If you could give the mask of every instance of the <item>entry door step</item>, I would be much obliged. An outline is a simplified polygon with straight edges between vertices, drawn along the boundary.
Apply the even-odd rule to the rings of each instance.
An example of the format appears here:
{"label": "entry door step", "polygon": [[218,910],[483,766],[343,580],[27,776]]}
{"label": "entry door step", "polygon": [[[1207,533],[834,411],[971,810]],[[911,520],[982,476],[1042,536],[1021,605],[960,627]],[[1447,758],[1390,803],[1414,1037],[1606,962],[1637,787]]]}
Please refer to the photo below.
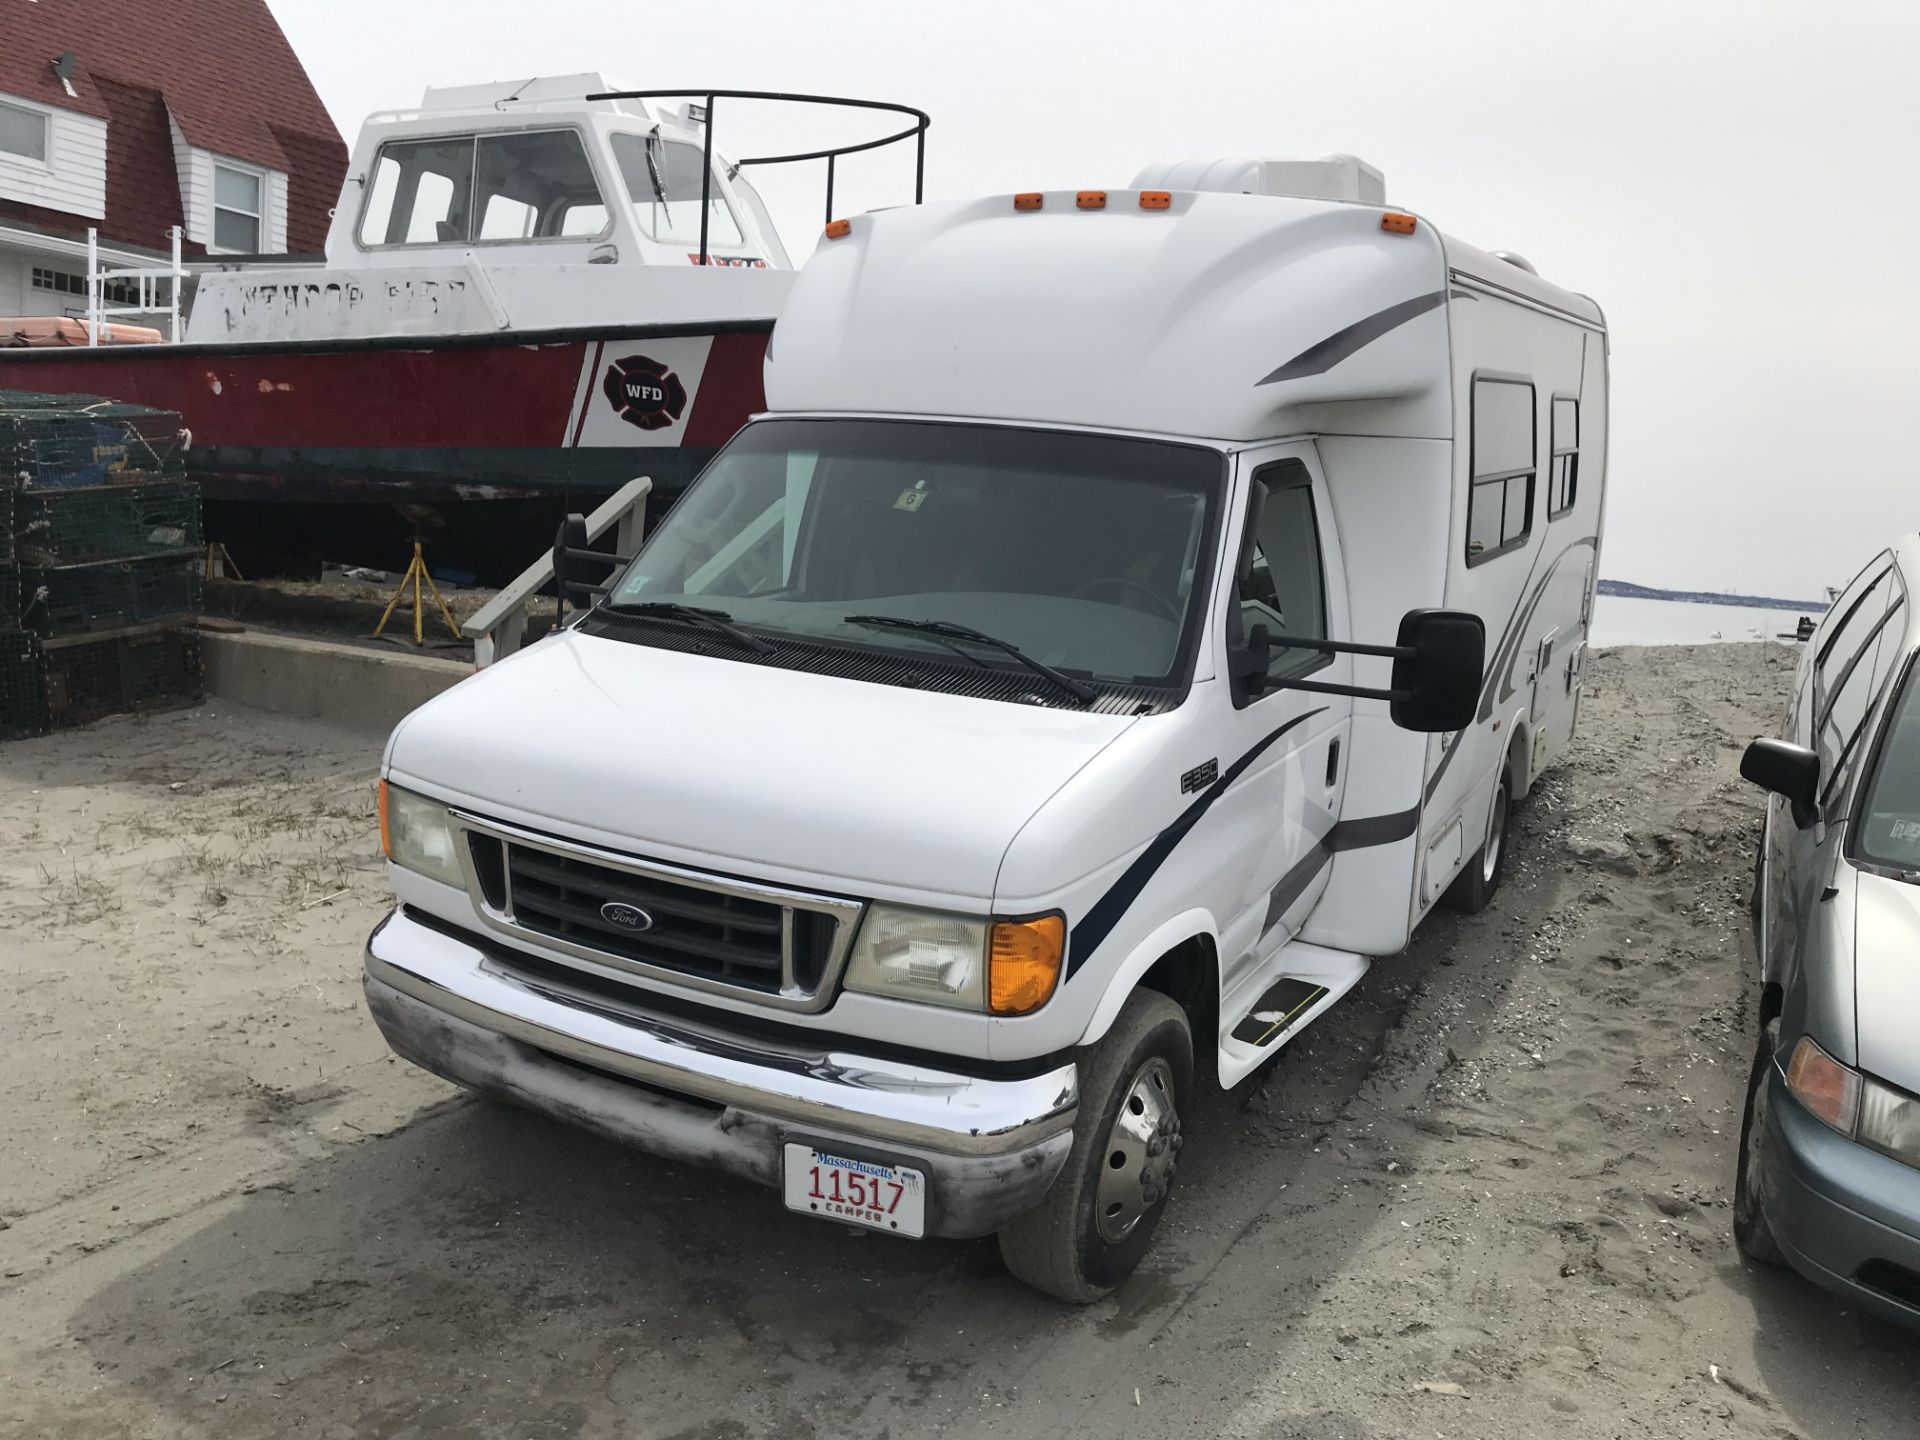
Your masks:
{"label": "entry door step", "polygon": [[1294,941],[1281,951],[1282,970],[1253,995],[1244,1009],[1221,1028],[1219,1063],[1223,1085],[1233,1085],[1279,1050],[1363,978],[1370,965],[1368,957]]}

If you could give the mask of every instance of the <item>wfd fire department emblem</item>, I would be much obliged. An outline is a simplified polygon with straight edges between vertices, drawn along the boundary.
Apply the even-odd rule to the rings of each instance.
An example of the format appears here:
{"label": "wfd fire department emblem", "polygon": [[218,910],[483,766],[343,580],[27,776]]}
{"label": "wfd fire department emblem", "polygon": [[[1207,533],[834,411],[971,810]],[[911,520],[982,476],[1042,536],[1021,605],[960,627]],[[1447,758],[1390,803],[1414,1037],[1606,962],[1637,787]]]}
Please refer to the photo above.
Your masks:
{"label": "wfd fire department emblem", "polygon": [[687,402],[687,393],[680,379],[664,365],[648,357],[636,355],[617,359],[609,365],[603,383],[603,392],[618,415],[639,428],[650,431],[667,428],[681,417]]}

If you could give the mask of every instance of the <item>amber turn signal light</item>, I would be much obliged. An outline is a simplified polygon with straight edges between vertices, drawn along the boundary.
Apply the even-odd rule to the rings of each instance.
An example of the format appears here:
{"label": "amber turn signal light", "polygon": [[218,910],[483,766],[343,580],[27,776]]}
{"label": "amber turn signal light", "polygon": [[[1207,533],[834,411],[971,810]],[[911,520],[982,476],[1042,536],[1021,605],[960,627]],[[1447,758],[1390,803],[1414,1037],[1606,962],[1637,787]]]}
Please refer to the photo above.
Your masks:
{"label": "amber turn signal light", "polygon": [[1785,1072],[1788,1088],[1818,1119],[1844,1134],[1853,1135],[1860,1107],[1861,1081],[1857,1072],[1835,1060],[1810,1038],[1803,1036],[1796,1046]]}
{"label": "amber turn signal light", "polygon": [[1013,208],[1017,211],[1036,211],[1041,209],[1043,204],[1043,194],[1039,192],[1022,192],[1014,194],[1013,201]]}
{"label": "amber turn signal light", "polygon": [[1105,209],[1107,201],[1107,193],[1102,190],[1096,191],[1090,190],[1077,192],[1076,199],[1077,208],[1084,210]]}
{"label": "amber turn signal light", "polygon": [[1065,923],[1057,913],[1030,920],[997,922],[992,926],[989,949],[989,1012],[998,1015],[1025,1015],[1041,1007],[1051,996],[1057,986],[1064,954]]}
{"label": "amber turn signal light", "polygon": [[377,783],[377,812],[380,836],[383,853],[388,860],[392,860],[392,849],[388,810],[388,785],[386,779],[382,778]]}
{"label": "amber turn signal light", "polygon": [[1144,210],[1169,210],[1171,201],[1170,192],[1161,190],[1139,192],[1139,207]]}
{"label": "amber turn signal light", "polygon": [[829,221],[825,227],[825,234],[827,239],[836,239],[843,238],[851,232],[851,222],[845,218]]}
{"label": "amber turn signal light", "polygon": [[1383,231],[1399,234],[1411,234],[1415,232],[1417,221],[1415,216],[1400,212],[1383,212],[1381,219],[1381,227]]}

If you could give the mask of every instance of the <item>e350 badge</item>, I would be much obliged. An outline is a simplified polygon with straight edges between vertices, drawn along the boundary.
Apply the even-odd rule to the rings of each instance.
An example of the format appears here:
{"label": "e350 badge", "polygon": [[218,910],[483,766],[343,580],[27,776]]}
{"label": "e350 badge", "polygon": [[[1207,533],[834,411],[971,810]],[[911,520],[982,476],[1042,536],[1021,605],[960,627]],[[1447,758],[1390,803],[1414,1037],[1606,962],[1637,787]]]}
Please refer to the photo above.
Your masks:
{"label": "e350 badge", "polygon": [[664,365],[648,357],[636,355],[615,360],[608,367],[603,383],[603,392],[617,414],[640,429],[651,431],[667,428],[680,418],[687,404],[687,392],[678,377]]}

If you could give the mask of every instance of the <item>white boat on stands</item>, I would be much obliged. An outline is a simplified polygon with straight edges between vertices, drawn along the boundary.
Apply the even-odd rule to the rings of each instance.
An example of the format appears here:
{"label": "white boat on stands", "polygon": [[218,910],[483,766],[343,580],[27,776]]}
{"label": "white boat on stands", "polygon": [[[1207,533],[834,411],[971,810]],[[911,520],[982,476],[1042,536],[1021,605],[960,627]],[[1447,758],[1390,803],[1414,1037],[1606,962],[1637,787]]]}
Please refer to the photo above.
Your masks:
{"label": "white boat on stands", "polygon": [[[418,109],[373,114],[360,130],[320,264],[271,259],[205,269],[192,284],[181,343],[0,350],[0,389],[100,395],[180,411],[191,433],[190,464],[208,502],[209,531],[238,552],[393,563],[422,521],[439,540],[435,559],[500,578],[519,568],[564,511],[584,509],[641,473],[671,496],[752,413],[764,407],[761,372],[772,324],[792,282],[792,264],[767,208],[743,171],[752,165],[824,161],[829,209],[837,156],[912,140],[919,200],[927,115],[884,102],[723,90],[614,92],[593,73],[427,91]],[[743,100],[851,106],[907,117],[906,127],[861,144],[732,160],[714,147],[716,110]]]}

